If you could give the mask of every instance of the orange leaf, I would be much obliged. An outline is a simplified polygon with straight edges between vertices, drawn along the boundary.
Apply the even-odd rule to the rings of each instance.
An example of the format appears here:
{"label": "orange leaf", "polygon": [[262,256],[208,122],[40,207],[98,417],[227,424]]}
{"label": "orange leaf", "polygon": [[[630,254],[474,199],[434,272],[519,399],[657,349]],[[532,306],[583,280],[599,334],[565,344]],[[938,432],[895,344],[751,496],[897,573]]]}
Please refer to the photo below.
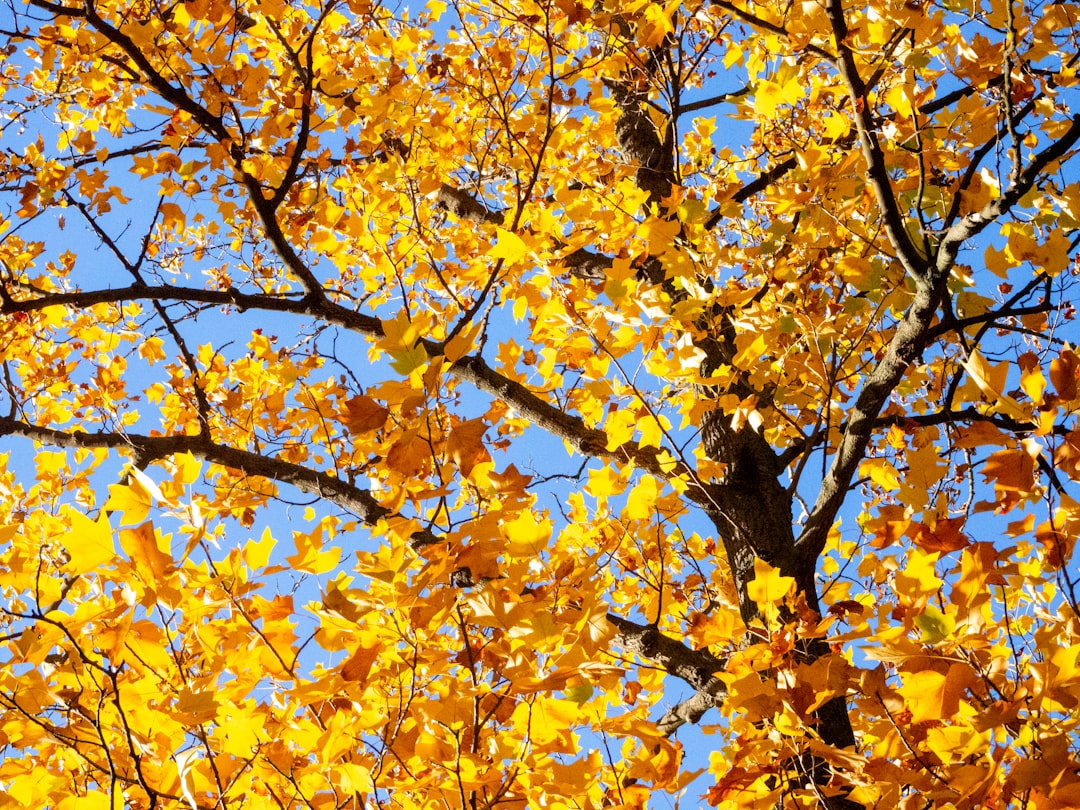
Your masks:
{"label": "orange leaf", "polygon": [[993,481],[995,488],[1000,491],[1026,493],[1031,492],[1034,487],[1034,462],[1030,455],[1019,449],[1008,449],[995,452],[988,457],[981,472],[987,482]]}
{"label": "orange leaf", "polygon": [[376,643],[369,646],[362,645],[341,665],[340,674],[345,681],[365,683],[369,677],[372,666],[382,649],[382,645]]}
{"label": "orange leaf", "polygon": [[490,460],[490,456],[483,443],[483,437],[488,427],[480,417],[457,424],[451,430],[447,442],[447,451],[464,476],[468,476],[476,464]]}
{"label": "orange leaf", "polygon": [[532,480],[532,476],[524,475],[519,472],[514,464],[510,464],[503,473],[493,473],[489,476],[489,480],[497,492],[504,493],[512,493],[524,494],[526,488]]}
{"label": "orange leaf", "polygon": [[1055,570],[1061,568],[1065,561],[1071,558],[1072,549],[1076,540],[1075,536],[1063,530],[1059,522],[1044,521],[1035,528],[1035,538],[1043,546],[1046,563]]}
{"label": "orange leaf", "polygon": [[121,547],[143,573],[147,574],[150,583],[164,579],[173,567],[173,558],[161,545],[151,522],[146,522],[133,529],[124,529],[119,532],[119,539]]}
{"label": "orange leaf", "polygon": [[879,549],[893,545],[905,534],[911,522],[910,518],[907,514],[906,507],[898,505],[884,505],[879,508],[879,516],[866,523],[866,529],[873,532],[873,537],[870,543],[871,547]]}
{"label": "orange leaf", "polygon": [[1054,466],[1063,471],[1073,479],[1080,478],[1080,430],[1074,430],[1066,434],[1062,443],[1054,451]]}
{"label": "orange leaf", "polygon": [[412,433],[407,433],[392,446],[386,457],[386,463],[388,467],[406,477],[415,477],[426,467],[431,457],[431,451],[427,442]]}
{"label": "orange leaf", "polygon": [[963,517],[938,519],[933,527],[920,523],[912,524],[909,534],[916,545],[926,551],[933,552],[949,553],[964,548],[970,543],[969,539],[961,530],[967,519]]}

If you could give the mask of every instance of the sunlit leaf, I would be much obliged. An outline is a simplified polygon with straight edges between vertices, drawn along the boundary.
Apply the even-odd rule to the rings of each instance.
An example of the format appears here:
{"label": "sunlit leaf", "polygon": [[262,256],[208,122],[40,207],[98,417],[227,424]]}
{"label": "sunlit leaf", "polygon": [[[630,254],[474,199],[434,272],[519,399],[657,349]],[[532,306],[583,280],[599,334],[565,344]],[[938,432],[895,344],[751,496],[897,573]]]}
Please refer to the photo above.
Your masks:
{"label": "sunlit leaf", "polygon": [[112,529],[104,512],[95,522],[78,510],[68,509],[67,514],[70,524],[70,530],[63,539],[63,545],[69,557],[64,569],[75,575],[89,573],[113,560],[115,553]]}

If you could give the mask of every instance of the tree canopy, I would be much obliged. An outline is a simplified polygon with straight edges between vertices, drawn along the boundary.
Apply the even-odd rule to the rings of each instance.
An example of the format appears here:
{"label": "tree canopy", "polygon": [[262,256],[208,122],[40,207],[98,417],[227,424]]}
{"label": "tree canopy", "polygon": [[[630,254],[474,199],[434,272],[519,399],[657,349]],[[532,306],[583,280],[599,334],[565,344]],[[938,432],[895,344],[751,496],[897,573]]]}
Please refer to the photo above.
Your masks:
{"label": "tree canopy", "polygon": [[429,0],[426,6],[349,0],[5,0],[0,23],[0,629],[0,808],[279,809],[714,807],[941,808],[1080,806],[1080,577],[1073,554],[1080,523],[1080,369],[1073,304],[1080,222],[1080,5],[1023,0],[625,0]]}

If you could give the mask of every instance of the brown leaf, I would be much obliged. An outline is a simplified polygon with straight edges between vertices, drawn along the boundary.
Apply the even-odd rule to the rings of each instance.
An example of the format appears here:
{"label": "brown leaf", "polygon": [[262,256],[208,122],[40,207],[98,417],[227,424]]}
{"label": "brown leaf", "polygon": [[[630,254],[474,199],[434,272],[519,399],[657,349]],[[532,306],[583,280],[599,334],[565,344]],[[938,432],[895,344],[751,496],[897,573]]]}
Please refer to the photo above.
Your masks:
{"label": "brown leaf", "polygon": [[1080,430],[1074,430],[1067,433],[1062,443],[1054,451],[1054,464],[1056,468],[1062,471],[1074,480],[1080,479]]}
{"label": "brown leaf", "polygon": [[1050,379],[1057,393],[1063,400],[1071,401],[1078,397],[1077,380],[1080,375],[1080,359],[1071,349],[1064,349],[1058,357],[1050,362]]}
{"label": "brown leaf", "polygon": [[352,433],[361,433],[376,430],[383,427],[390,413],[388,409],[380,405],[368,395],[356,395],[345,402],[345,412],[342,416],[342,420]]}
{"label": "brown leaf", "polygon": [[1071,558],[1072,549],[1076,538],[1050,521],[1044,521],[1035,530],[1035,539],[1044,547],[1046,563],[1055,570],[1060,569],[1066,560]]}

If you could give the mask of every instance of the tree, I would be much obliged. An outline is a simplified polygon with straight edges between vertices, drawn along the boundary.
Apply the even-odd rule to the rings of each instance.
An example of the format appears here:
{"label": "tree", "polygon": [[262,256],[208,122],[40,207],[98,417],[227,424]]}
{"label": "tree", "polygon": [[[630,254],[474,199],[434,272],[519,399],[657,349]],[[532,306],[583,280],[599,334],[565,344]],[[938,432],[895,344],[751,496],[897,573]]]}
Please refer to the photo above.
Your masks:
{"label": "tree", "polygon": [[679,791],[718,807],[1072,807],[1080,803],[1080,616],[1073,549],[1080,521],[1079,359],[1071,345],[1078,221],[1077,6],[1068,2],[626,2],[429,2],[424,10],[358,0],[61,0],[9,1],[3,22],[0,287],[5,463],[1,481],[0,808],[642,807]]}

